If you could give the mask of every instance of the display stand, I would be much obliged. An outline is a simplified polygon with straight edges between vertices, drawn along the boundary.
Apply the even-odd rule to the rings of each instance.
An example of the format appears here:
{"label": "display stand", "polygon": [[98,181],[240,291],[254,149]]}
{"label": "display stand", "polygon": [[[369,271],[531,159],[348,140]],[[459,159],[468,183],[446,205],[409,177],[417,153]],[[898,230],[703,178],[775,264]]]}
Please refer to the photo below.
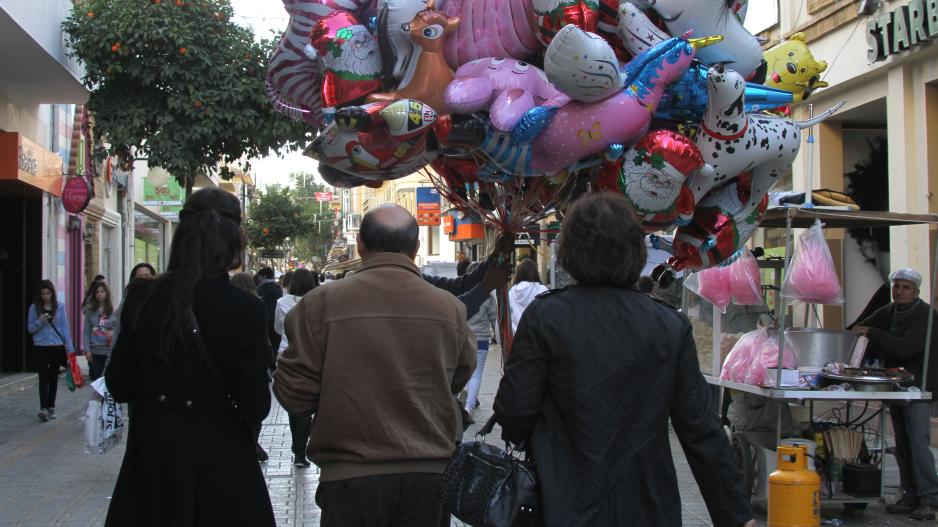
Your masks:
{"label": "display stand", "polygon": [[[721,316],[714,309],[713,338],[713,361],[711,375],[704,375],[706,382],[716,387],[731,389],[759,397],[777,401],[809,403],[809,416],[813,422],[814,401],[838,401],[846,403],[849,422],[849,406],[852,401],[877,401],[881,403],[888,401],[910,401],[931,400],[931,393],[926,391],[927,374],[923,373],[919,392],[896,391],[866,392],[862,391],[824,391],[804,389],[766,388],[720,379],[721,359],[720,355],[721,327]],[[886,212],[825,210],[821,208],[793,208],[769,209],[763,219],[760,228],[786,228],[784,270],[787,275],[791,261],[793,228],[810,228],[818,218],[825,228],[865,228],[931,224],[938,224],[938,216],[890,213]],[[886,472],[882,470],[885,451],[885,411],[880,413],[879,436],[882,443],[879,447],[881,475],[879,496],[873,497],[836,496],[823,500],[829,502],[864,503],[882,499]],[[783,364],[783,358],[788,302],[779,293],[776,300],[779,329],[778,357],[777,364]],[[938,246],[933,261],[932,279],[929,299],[934,299],[938,272]],[[933,328],[933,317],[929,317],[924,362],[928,365]],[[778,412],[775,433],[775,447],[781,442],[782,413]],[[777,368],[776,386],[781,386],[781,368]],[[776,279],[781,278],[777,272]]]}

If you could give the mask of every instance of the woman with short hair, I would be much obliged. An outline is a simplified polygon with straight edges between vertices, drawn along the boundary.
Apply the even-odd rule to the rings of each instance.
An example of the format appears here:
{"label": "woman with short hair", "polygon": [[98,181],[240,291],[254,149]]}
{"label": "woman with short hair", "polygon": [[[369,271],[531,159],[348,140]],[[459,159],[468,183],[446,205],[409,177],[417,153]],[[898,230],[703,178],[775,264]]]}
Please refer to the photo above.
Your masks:
{"label": "woman with short hair", "polygon": [[267,338],[265,309],[261,300],[231,285],[228,273],[239,266],[242,247],[240,203],[232,194],[213,187],[192,193],[181,210],[166,271],[154,279],[136,280],[129,286],[121,318],[121,330],[105,374],[108,389],[118,402],[135,402],[126,449],[106,520],[106,526],[177,526],[230,525],[275,526],[266,484],[257,462],[252,426],[265,418],[271,409],[267,367],[270,352]]}
{"label": "woman with short hair", "polygon": [[669,421],[674,427],[716,527],[754,525],[740,475],[721,424],[712,393],[700,373],[691,325],[683,315],[633,288],[646,260],[643,234],[623,196],[611,192],[586,196],[573,205],[563,220],[558,262],[578,282],[575,286],[540,296],[529,306],[521,319],[494,405],[495,418],[502,426],[504,440],[527,445],[537,469],[544,527],[681,526],[682,519],[678,486],[669,441]]}

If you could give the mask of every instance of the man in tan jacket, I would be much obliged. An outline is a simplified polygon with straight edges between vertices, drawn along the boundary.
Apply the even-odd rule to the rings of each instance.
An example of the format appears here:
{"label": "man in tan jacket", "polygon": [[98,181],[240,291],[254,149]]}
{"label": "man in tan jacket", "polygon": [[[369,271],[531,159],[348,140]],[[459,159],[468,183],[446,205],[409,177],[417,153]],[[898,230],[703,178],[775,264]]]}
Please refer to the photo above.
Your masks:
{"label": "man in tan jacket", "polygon": [[395,205],[385,205],[368,212],[362,220],[357,242],[363,263],[359,271],[347,278],[313,290],[302,299],[286,317],[284,327],[289,344],[278,361],[273,387],[276,397],[289,413],[316,415],[307,454],[321,470],[316,500],[322,511],[322,527],[389,526],[438,527],[444,515],[437,494],[440,478],[462,431],[455,395],[463,388],[474,370],[476,353],[473,333],[467,328],[465,306],[451,294],[426,282],[413,261],[419,247],[417,222],[407,210]]}

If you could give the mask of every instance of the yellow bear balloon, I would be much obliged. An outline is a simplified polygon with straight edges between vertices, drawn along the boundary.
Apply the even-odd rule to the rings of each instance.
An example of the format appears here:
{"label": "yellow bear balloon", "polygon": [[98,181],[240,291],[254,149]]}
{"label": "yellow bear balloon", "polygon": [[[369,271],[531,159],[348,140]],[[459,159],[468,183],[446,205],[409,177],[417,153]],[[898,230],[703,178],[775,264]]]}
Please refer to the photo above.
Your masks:
{"label": "yellow bear balloon", "polygon": [[829,84],[820,80],[820,74],[827,69],[827,63],[815,59],[805,43],[806,38],[804,33],[799,32],[790,36],[788,40],[781,43],[764,52],[764,59],[767,65],[766,85],[793,93],[796,101],[806,100],[816,89],[825,87]]}

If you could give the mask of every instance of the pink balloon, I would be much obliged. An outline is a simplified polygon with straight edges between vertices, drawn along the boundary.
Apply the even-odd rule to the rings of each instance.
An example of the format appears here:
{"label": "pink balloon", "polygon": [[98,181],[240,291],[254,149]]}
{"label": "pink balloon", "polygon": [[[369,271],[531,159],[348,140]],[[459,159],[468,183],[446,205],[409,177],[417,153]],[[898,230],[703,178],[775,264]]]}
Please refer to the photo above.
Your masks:
{"label": "pink balloon", "polygon": [[530,0],[449,0],[442,10],[449,16],[460,17],[460,25],[447,41],[445,55],[451,68],[456,69],[462,65],[477,59],[491,57],[509,57],[521,60],[533,56],[543,50],[543,45],[538,41],[530,22],[533,13]]}
{"label": "pink balloon", "polygon": [[594,103],[573,102],[559,109],[548,127],[533,141],[531,167],[533,172],[548,175],[554,174],[584,158],[600,153],[612,144],[631,144],[648,129],[654,109],[658,106],[662,92],[669,83],[680,77],[689,66],[695,54],[694,48],[685,41],[677,39],[673,47],[652,61],[637,78],[633,79],[632,86],[622,89],[612,96]]}
{"label": "pink balloon", "polygon": [[460,114],[467,114],[485,109],[489,110],[491,122],[496,129],[507,132],[511,131],[519,119],[529,110],[537,106],[559,107],[567,103],[570,98],[552,86],[542,71],[535,67],[522,61],[508,58],[485,58],[462,65],[457,71],[454,79],[445,90],[444,101],[450,112]]}

